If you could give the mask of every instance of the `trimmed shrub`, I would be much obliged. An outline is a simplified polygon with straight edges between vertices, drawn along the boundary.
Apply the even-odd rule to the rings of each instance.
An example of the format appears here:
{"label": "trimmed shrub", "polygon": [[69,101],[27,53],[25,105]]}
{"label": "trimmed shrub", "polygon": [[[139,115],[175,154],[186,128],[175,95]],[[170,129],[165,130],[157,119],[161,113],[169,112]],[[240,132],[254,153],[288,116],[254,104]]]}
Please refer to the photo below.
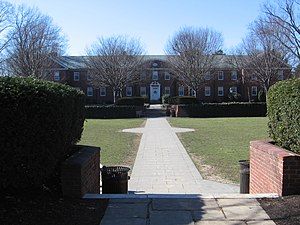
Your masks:
{"label": "trimmed shrub", "polygon": [[185,104],[196,104],[198,103],[198,99],[197,101],[196,97],[192,96],[176,96],[168,99],[169,103],[170,104],[174,105]]}
{"label": "trimmed shrub", "polygon": [[297,153],[300,153],[300,78],[278,82],[269,89],[267,96],[267,105],[269,121],[269,132],[270,136],[275,142],[277,144],[282,147]]}
{"label": "trimmed shrub", "polygon": [[139,106],[143,106],[146,101],[146,98],[142,97],[125,97],[121,98],[116,101],[116,105],[124,105]]}
{"label": "trimmed shrub", "polygon": [[234,103],[206,103],[190,105],[183,105],[179,107],[182,107],[186,111],[189,117],[211,118],[212,117],[259,117],[266,116],[266,112],[267,112],[265,103],[250,103],[246,102],[242,103],[232,102]]}
{"label": "trimmed shrub", "polygon": [[85,107],[86,111],[86,118],[89,119],[107,119],[126,118],[135,118],[136,116],[136,110],[135,106],[118,106],[112,105],[108,106],[100,105],[91,105]]}
{"label": "trimmed shrub", "polygon": [[83,129],[84,115],[85,95],[81,92],[71,87],[61,84],[29,78],[11,77],[0,77],[0,148],[1,152],[0,157],[0,189],[6,189],[23,190],[29,188],[38,188],[45,184],[48,179],[52,178],[60,162],[66,158],[71,150],[71,146],[80,140]]}

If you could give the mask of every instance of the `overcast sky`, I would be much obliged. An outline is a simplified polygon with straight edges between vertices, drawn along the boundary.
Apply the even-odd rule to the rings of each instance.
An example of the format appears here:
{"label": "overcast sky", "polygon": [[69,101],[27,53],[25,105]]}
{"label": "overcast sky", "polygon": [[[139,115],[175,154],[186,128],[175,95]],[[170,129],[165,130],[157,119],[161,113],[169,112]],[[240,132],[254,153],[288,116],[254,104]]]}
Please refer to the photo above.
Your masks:
{"label": "overcast sky", "polygon": [[225,51],[238,44],[245,35],[249,24],[256,19],[259,13],[260,7],[264,0],[10,0],[10,2],[38,7],[42,12],[52,17],[56,25],[61,27],[69,42],[68,55],[85,55],[85,48],[101,36],[107,37],[112,35],[119,34],[139,38],[146,50],[148,54],[164,54],[164,49],[167,41],[173,33],[180,29],[183,26],[208,27],[213,28],[222,33],[224,37]]}

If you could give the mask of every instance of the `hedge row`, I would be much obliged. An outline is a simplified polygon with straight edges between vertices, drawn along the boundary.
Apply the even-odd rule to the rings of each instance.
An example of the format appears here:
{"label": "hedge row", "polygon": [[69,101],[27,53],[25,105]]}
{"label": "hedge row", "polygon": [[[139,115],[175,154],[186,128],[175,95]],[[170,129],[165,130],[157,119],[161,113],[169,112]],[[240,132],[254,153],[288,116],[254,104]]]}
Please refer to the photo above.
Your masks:
{"label": "hedge row", "polygon": [[83,129],[85,97],[83,93],[71,87],[56,83],[38,80],[31,78],[22,78],[0,77],[0,148],[1,152],[0,157],[0,189],[22,189],[40,187],[46,183],[49,178],[53,176],[60,162],[66,158],[70,152],[73,144],[80,140]]}
{"label": "hedge row", "polygon": [[174,97],[170,97],[165,99],[165,102],[169,104],[175,105],[184,104],[196,104],[198,103],[198,99],[197,101],[196,97],[192,96],[176,96]]}
{"label": "hedge row", "polygon": [[129,105],[134,106],[142,106],[147,102],[147,98],[143,97],[124,97],[122,98],[121,98],[116,101],[116,105],[129,106]]}
{"label": "hedge row", "polygon": [[99,105],[91,105],[85,107],[86,111],[86,118],[89,119],[107,119],[126,118],[135,118],[136,116],[136,110],[135,106],[119,106],[111,105],[107,106]]}
{"label": "hedge row", "polygon": [[199,117],[203,118],[216,117],[257,117],[266,116],[267,109],[266,108],[266,103],[239,103],[233,102],[235,103],[203,103],[201,104],[183,105],[179,107],[183,107],[184,110],[187,110],[188,115],[191,117]]}
{"label": "hedge row", "polygon": [[287,149],[300,154],[300,79],[289,79],[291,80],[282,81],[277,83],[271,87],[268,93],[267,98],[268,111],[269,123],[269,133],[271,138],[279,145]]}

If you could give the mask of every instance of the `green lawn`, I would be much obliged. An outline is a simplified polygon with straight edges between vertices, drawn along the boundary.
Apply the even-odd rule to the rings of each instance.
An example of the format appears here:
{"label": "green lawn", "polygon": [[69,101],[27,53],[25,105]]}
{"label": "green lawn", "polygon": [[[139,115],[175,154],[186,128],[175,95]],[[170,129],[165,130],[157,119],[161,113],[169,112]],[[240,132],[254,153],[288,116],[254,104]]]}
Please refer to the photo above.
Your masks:
{"label": "green lawn", "polygon": [[[267,129],[267,118],[261,118],[255,118],[186,118],[174,118],[170,119],[171,126],[180,127],[193,128],[197,131],[180,134],[181,139],[188,152],[189,152],[200,171],[209,177],[212,171],[218,176],[234,182],[238,184],[239,178],[239,166],[238,161],[242,159],[249,159],[249,142],[252,140],[268,138]],[[205,166],[199,164],[209,165]]]}
{"label": "green lawn", "polygon": [[141,135],[130,133],[124,133],[120,130],[128,128],[140,127],[143,123],[144,119],[89,119],[85,122],[83,134],[81,140],[79,144],[83,144],[88,145],[97,146],[101,147],[101,164],[108,166],[109,165],[123,165],[132,166],[134,162],[136,155],[137,150]]}

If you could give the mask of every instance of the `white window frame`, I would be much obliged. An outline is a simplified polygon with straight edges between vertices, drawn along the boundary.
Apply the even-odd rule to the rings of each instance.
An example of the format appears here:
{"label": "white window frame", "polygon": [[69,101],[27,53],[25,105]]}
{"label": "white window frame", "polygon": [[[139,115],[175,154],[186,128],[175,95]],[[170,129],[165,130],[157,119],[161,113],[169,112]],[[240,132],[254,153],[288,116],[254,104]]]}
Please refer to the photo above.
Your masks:
{"label": "white window frame", "polygon": [[237,87],[235,86],[229,88],[230,93],[235,94],[237,94]]}
{"label": "white window frame", "polygon": [[132,88],[133,87],[130,86],[126,87],[126,96],[131,97],[133,93],[132,92]]}
{"label": "white window frame", "polygon": [[100,87],[99,89],[99,93],[101,97],[106,96],[107,95],[107,91],[106,87]]}
{"label": "white window frame", "polygon": [[80,74],[77,70],[77,72],[74,72],[73,75],[73,80],[75,81],[79,81],[80,79]]}
{"label": "white window frame", "polygon": [[87,96],[91,97],[92,95],[93,97],[93,87],[87,87]]}
{"label": "white window frame", "polygon": [[251,86],[251,96],[257,96],[258,94],[258,90],[257,86]]}
{"label": "white window frame", "polygon": [[159,71],[156,70],[152,71],[152,80],[158,80],[158,72]]}
{"label": "white window frame", "polygon": [[280,80],[284,80],[284,74],[283,70],[279,70],[277,74],[278,74],[277,79]]}
{"label": "white window frame", "polygon": [[208,72],[205,73],[204,78],[206,80],[210,80],[211,79],[211,75],[209,70]]}
{"label": "white window frame", "polygon": [[140,96],[147,96],[147,93],[146,88],[147,87],[143,86],[141,87],[140,88]]}
{"label": "white window frame", "polygon": [[218,96],[224,96],[224,87],[223,86],[219,86],[218,89]]}
{"label": "white window frame", "polygon": [[206,97],[212,96],[211,95],[211,87],[209,86],[205,86],[204,93]]}
{"label": "white window frame", "polygon": [[224,80],[224,72],[222,71],[218,71],[218,80]]}
{"label": "white window frame", "polygon": [[178,89],[178,96],[184,96],[184,86],[180,86]]}
{"label": "white window frame", "polygon": [[59,71],[55,71],[54,74],[54,81],[60,81],[60,72]]}
{"label": "white window frame", "polygon": [[170,96],[171,91],[170,93],[170,87],[168,86],[167,85],[164,89],[164,94]]}
{"label": "white window frame", "polygon": [[165,74],[164,78],[166,79],[164,80],[170,80],[170,73],[166,71]]}
{"label": "white window frame", "polygon": [[237,80],[237,77],[238,75],[236,70],[232,71],[231,72],[231,80]]}

